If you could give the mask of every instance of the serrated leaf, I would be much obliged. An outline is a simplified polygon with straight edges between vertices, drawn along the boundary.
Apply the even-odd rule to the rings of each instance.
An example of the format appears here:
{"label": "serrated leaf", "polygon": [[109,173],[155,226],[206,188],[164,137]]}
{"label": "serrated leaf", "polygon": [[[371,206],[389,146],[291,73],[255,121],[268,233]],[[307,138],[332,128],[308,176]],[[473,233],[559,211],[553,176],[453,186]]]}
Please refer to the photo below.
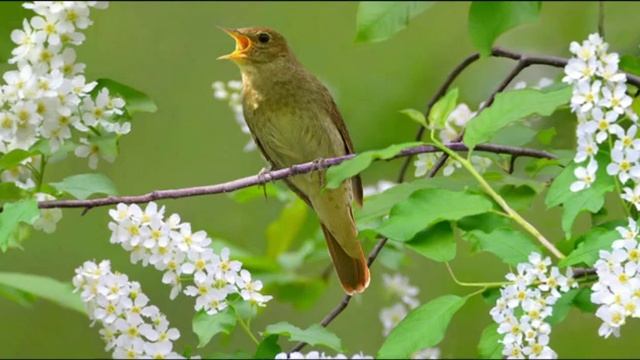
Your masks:
{"label": "serrated leaf", "polygon": [[236,324],[237,320],[233,310],[234,309],[228,308],[213,315],[209,315],[203,310],[198,311],[194,316],[192,322],[192,329],[198,338],[198,348],[202,348],[208,344],[214,336],[220,333],[230,334]]}
{"label": "serrated leaf", "polygon": [[125,100],[125,108],[130,116],[138,112],[150,112],[152,113],[157,111],[157,106],[151,98],[142,92],[126,85],[111,79],[102,78],[97,80],[97,85],[95,88],[94,93],[104,87],[108,88],[111,96],[117,95],[121,97]]}
{"label": "serrated leaf", "polygon": [[550,115],[560,106],[569,102],[572,91],[570,87],[565,86],[556,90],[544,91],[532,89],[526,89],[516,90],[500,93],[495,97],[495,100],[491,106],[481,111],[479,115],[471,119],[467,125],[466,131],[464,137],[464,142],[470,149],[481,143],[488,142],[501,129],[507,125],[528,116],[535,114],[546,116]]}
{"label": "serrated leaf", "polygon": [[422,255],[435,261],[444,262],[454,260],[456,253],[456,244],[451,224],[446,221],[434,225],[420,232],[406,244],[409,248]]}
{"label": "serrated leaf", "polygon": [[281,347],[279,346],[278,341],[279,335],[271,335],[266,337],[262,340],[258,346],[255,354],[253,359],[275,359],[276,355],[282,351]]}
{"label": "serrated leaf", "polygon": [[328,347],[336,351],[342,352],[341,339],[331,332],[318,324],[313,324],[308,328],[303,330],[287,322],[281,322],[267,326],[262,336],[278,335],[287,336],[291,342],[297,342],[301,341],[313,346],[320,345]]}
{"label": "serrated leaf", "polygon": [[433,5],[433,2],[406,1],[400,1],[396,2],[392,1],[360,1],[358,8],[356,22],[356,42],[376,42],[386,40],[396,33],[406,28],[410,20],[423,12]]}
{"label": "serrated leaf", "polygon": [[112,181],[105,175],[98,173],[92,173],[90,174],[83,174],[75,175],[65,178],[61,182],[51,183],[49,184],[59,191],[68,193],[78,199],[86,199],[95,194],[116,195],[117,191]]}
{"label": "serrated leaf", "polygon": [[498,323],[491,323],[482,331],[478,345],[478,353],[480,358],[485,359],[503,359],[502,353],[504,346],[500,341],[502,340],[502,336],[497,331],[498,327]]}
{"label": "serrated leaf", "polygon": [[469,12],[468,29],[471,40],[474,45],[480,52],[484,56],[489,55],[494,42],[500,35],[508,30],[525,23],[531,22],[537,19],[540,11],[541,3],[537,1],[502,2],[498,1],[473,1]]}
{"label": "serrated leaf", "polygon": [[64,307],[86,314],[85,309],[79,294],[73,292],[73,287],[68,283],[64,283],[48,277],[20,273],[0,272],[0,285],[10,287],[50,301]]}
{"label": "serrated leaf", "polygon": [[571,229],[574,221],[579,213],[586,210],[592,213],[596,213],[604,206],[605,194],[614,190],[615,185],[614,178],[607,174],[605,165],[609,160],[607,154],[598,154],[596,158],[599,165],[596,175],[596,179],[590,188],[577,192],[571,192],[570,185],[576,180],[574,171],[578,164],[570,163],[554,180],[549,189],[545,198],[545,204],[549,208],[563,204],[562,226],[567,238],[571,238]]}
{"label": "serrated leaf", "polygon": [[383,149],[366,151],[361,153],[350,159],[343,162],[338,165],[328,168],[326,172],[325,187],[331,189],[338,188],[343,181],[356,175],[368,168],[374,160],[386,160],[394,157],[404,150],[411,147],[423,144],[419,142],[410,142],[412,143],[395,144]]}
{"label": "serrated leaf", "polygon": [[508,228],[500,228],[488,233],[478,230],[468,231],[463,238],[473,244],[474,250],[479,251],[486,251],[494,254],[507,264],[512,265],[516,265],[522,262],[526,262],[530,253],[534,252],[540,252],[540,250],[527,235],[519,231]]}
{"label": "serrated leaf", "polygon": [[408,108],[409,109],[404,109],[398,112],[405,115],[412,120],[421,125],[425,127],[427,127],[428,126],[426,120],[426,119],[423,113],[419,111],[414,109]]}
{"label": "serrated leaf", "polygon": [[443,128],[449,115],[454,109],[456,105],[459,93],[458,89],[455,88],[448,91],[445,96],[439,99],[433,106],[429,112],[429,123],[438,129]]}
{"label": "serrated leaf", "polygon": [[388,219],[376,229],[379,233],[393,240],[406,242],[410,240],[419,232],[437,222],[449,220],[457,220],[467,216],[483,213],[488,211],[493,207],[492,202],[483,196],[462,192],[457,192],[441,189],[423,189],[414,192],[409,198],[396,204],[390,212]]}
{"label": "serrated leaf", "polygon": [[391,332],[387,337],[377,354],[376,358],[409,358],[411,354],[419,350],[437,345],[443,339],[450,321],[454,314],[465,304],[467,298],[463,298],[455,295],[446,295],[435,299],[411,311]]}
{"label": "serrated leaf", "polygon": [[17,236],[19,231],[19,226],[21,223],[32,224],[39,218],[40,214],[36,199],[29,199],[11,203],[5,203],[2,208],[2,212],[0,212],[0,249],[4,252],[8,249],[10,242],[14,236]]}
{"label": "serrated leaf", "polygon": [[303,201],[296,197],[290,203],[285,206],[276,220],[269,224],[266,230],[267,248],[267,256],[275,260],[279,255],[288,250],[299,233],[307,217],[308,207]]}
{"label": "serrated leaf", "polygon": [[566,257],[559,262],[559,266],[563,267],[583,263],[589,266],[593,266],[599,257],[599,250],[609,249],[614,241],[620,238],[618,231],[599,228],[594,228],[587,234],[585,234],[585,239]]}

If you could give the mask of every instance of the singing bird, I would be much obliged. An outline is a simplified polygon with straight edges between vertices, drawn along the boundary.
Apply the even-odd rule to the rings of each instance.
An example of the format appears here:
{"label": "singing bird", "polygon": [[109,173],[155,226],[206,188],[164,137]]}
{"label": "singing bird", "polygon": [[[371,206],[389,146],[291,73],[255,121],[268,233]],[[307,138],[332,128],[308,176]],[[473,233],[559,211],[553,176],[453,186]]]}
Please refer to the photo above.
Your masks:
{"label": "singing bird", "polygon": [[[353,145],[343,119],[332,97],[324,85],[312,74],[305,69],[292,52],[283,36],[274,30],[265,28],[222,29],[235,40],[235,51],[219,58],[233,61],[240,68],[243,84],[242,95],[243,113],[254,140],[264,156],[273,169],[284,168],[295,164],[354,153]],[[335,269],[345,292],[350,295],[364,291],[369,283],[370,275],[366,260],[359,240],[352,209],[353,200],[362,206],[362,186],[359,176],[344,182],[337,189],[324,189],[324,171],[293,176],[285,180],[288,186],[313,209],[318,216]]]}

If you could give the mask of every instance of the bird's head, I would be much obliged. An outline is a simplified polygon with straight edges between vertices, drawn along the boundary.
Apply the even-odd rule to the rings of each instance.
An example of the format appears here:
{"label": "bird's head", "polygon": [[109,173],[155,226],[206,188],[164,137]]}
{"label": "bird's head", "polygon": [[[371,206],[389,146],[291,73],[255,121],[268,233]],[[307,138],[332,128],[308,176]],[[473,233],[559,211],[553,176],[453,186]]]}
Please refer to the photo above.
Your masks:
{"label": "bird's head", "polygon": [[221,56],[217,59],[231,60],[240,65],[253,65],[269,63],[279,59],[290,57],[290,52],[284,37],[272,29],[254,27],[256,28],[244,28],[234,29],[220,28],[236,40],[235,49],[232,53]]}

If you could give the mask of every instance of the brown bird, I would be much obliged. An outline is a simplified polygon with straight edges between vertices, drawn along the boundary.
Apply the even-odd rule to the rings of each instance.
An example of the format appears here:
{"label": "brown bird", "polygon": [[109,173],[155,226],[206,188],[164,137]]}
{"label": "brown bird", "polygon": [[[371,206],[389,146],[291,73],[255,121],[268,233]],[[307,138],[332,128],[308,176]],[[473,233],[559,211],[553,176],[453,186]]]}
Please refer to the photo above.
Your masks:
{"label": "brown bird", "polygon": [[[242,74],[243,90],[243,113],[254,140],[273,169],[288,167],[295,164],[353,153],[354,149],[345,124],[332,97],[324,85],[301,65],[288,46],[284,36],[269,28],[242,28],[238,29],[222,29],[236,40],[235,51],[218,58],[231,60],[237,64]],[[368,286],[370,278],[367,262],[360,244],[352,210],[353,199],[362,206],[362,185],[359,177],[346,181],[336,189],[323,189],[324,172],[320,171],[291,177],[285,180],[289,187],[315,211],[320,221],[333,263],[343,288],[347,294],[361,293]]]}

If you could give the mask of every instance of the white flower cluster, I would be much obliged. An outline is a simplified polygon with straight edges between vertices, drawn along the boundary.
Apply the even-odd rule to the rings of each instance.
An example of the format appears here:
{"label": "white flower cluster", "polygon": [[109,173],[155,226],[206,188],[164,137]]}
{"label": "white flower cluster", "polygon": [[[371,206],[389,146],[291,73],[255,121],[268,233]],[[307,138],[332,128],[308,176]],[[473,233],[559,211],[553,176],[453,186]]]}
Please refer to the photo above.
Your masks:
{"label": "white flower cluster", "polygon": [[594,265],[599,279],[592,287],[591,302],[600,305],[595,315],[604,322],[599,329],[599,335],[606,338],[612,334],[619,337],[621,325],[624,325],[627,317],[640,317],[640,246],[637,240],[639,232],[638,226],[634,220],[629,217],[629,223],[627,227],[619,227],[615,229],[621,234],[621,239],[614,241],[610,251],[600,250],[599,259]]}
{"label": "white flower cluster", "polygon": [[[213,95],[215,99],[228,102],[228,105],[232,111],[235,119],[244,134],[251,136],[250,130],[245,120],[242,107],[241,90],[242,92],[242,82],[238,80],[232,80],[225,83],[221,81],[216,81],[211,85],[214,91]],[[249,142],[245,145],[244,150],[246,152],[252,151],[256,149],[256,145],[252,138],[250,138]]]}
{"label": "white flower cluster", "polygon": [[577,285],[572,276],[571,269],[563,276],[557,267],[552,267],[550,257],[543,258],[540,254],[534,252],[529,255],[529,262],[518,264],[516,273],[508,273],[505,278],[510,282],[499,291],[501,295],[496,302],[495,307],[491,309],[490,314],[495,322],[499,324],[498,333],[504,336],[500,342],[504,345],[503,355],[509,358],[557,358],[557,354],[549,346],[549,337],[552,327],[544,320],[552,315],[553,306],[560,297],[562,293]]}
{"label": "white flower cluster", "polygon": [[[455,141],[466,124],[470,120],[476,115],[476,112],[472,112],[466,104],[460,102],[456,107],[449,115],[443,128],[436,128],[437,135],[442,143],[446,144]],[[415,171],[414,173],[415,177],[421,177],[427,174],[429,170],[433,168],[440,156],[438,153],[425,153],[423,154],[418,154],[416,160],[414,161]],[[482,173],[487,170],[492,163],[491,159],[481,156],[471,155],[471,161],[476,169]],[[460,163],[454,159],[448,158],[445,166],[443,170],[443,176],[451,176],[456,170],[462,167]]]}
{"label": "white flower cluster", "polygon": [[363,193],[364,197],[367,197],[375,195],[382,193],[391,188],[396,186],[398,184],[397,183],[385,180],[381,180],[376,183],[376,184],[363,187]]}
{"label": "white flower cluster", "polygon": [[[62,209],[58,208],[53,208],[49,209],[40,209],[40,216],[33,224],[33,228],[44,232],[49,234],[55,232],[56,226],[62,217]],[[44,193],[36,193],[35,196],[37,201],[53,200],[55,199],[52,195]]]}
{"label": "white flower cluster", "polygon": [[259,293],[263,286],[261,281],[252,279],[251,274],[242,267],[242,263],[229,259],[229,251],[226,247],[217,255],[210,247],[212,241],[204,231],[192,232],[190,223],[182,222],[178,214],[173,214],[164,220],[164,207],[159,208],[156,203],[150,202],[143,211],[138,205],[118,204],[116,209],[108,210],[113,222],[109,222],[109,228],[112,232],[111,242],[120,245],[126,250],[131,252],[131,261],[135,263],[142,262],[143,266],[152,265],[156,269],[164,272],[162,282],[172,286],[170,298],[174,299],[182,289],[184,277],[193,278],[193,284],[185,287],[184,293],[189,296],[196,297],[195,310],[205,310],[208,314],[214,314],[228,307],[228,296],[237,292],[245,301],[257,306],[264,306],[272,297]]}
{"label": "white flower cluster", "polygon": [[142,291],[139,283],[128,279],[127,275],[112,271],[109,260],[104,260],[99,263],[87,261],[75,270],[76,274],[73,279],[75,290],[80,292],[92,324],[99,321],[103,327],[99,332],[106,344],[105,351],[112,351],[113,358],[152,358],[156,359],[175,358],[183,358],[173,351],[173,344],[180,336],[179,330],[171,327],[165,315],[155,306],[149,304],[149,299]]}
{"label": "white flower cluster", "polygon": [[[91,142],[95,140],[95,134],[124,134],[130,132],[130,122],[115,122],[113,118],[123,114],[124,100],[110,96],[106,87],[100,90],[94,100],[89,93],[97,86],[95,82],[87,82],[84,76],[85,64],[77,63],[74,47],[84,42],[85,36],[81,31],[93,24],[89,17],[91,8],[105,9],[108,3],[92,1],[85,2],[66,1],[62,2],[42,1],[24,4],[25,8],[32,9],[37,15],[23,21],[23,28],[12,31],[11,39],[15,44],[9,63],[17,65],[17,69],[5,72],[2,77],[5,83],[0,86],[0,153],[7,153],[16,149],[28,150],[40,140],[47,140],[52,153],[68,142],[72,141],[72,131],[76,129],[81,145],[75,146],[75,154],[80,157],[89,157],[89,167],[96,168],[100,148]],[[31,169],[37,169],[41,160],[37,157],[30,157],[12,169],[5,170],[0,176],[3,182],[13,182],[24,189],[31,189],[35,186]]]}
{"label": "white flower cluster", "polygon": [[[587,165],[576,168],[575,175],[577,179],[570,187],[571,191],[577,192],[590,187],[595,180],[598,164],[595,157],[599,150],[599,145],[608,140],[614,142],[611,151],[611,162],[607,167],[607,174],[617,176],[622,184],[626,184],[630,179],[637,183],[640,179],[640,142],[636,137],[638,116],[631,110],[632,98],[627,95],[626,75],[619,71],[619,55],[615,53],[608,53],[608,44],[597,34],[592,34],[581,44],[573,41],[570,45],[570,51],[575,55],[568,62],[564,70],[566,75],[562,80],[573,86],[573,94],[571,100],[571,108],[578,118],[578,124],[576,132],[577,140],[577,151],[574,161],[579,164],[588,160]],[[620,124],[625,115],[634,123],[626,131]],[[625,188],[625,192],[632,192],[631,188]],[[611,134],[614,138],[610,139]]]}
{"label": "white flower cluster", "polygon": [[289,353],[283,352],[277,354],[274,359],[373,359],[373,357],[368,355],[363,354],[362,352],[354,354],[351,358],[343,354],[337,354],[334,356],[327,355],[324,352],[312,351],[306,354],[299,352],[293,352]]}

